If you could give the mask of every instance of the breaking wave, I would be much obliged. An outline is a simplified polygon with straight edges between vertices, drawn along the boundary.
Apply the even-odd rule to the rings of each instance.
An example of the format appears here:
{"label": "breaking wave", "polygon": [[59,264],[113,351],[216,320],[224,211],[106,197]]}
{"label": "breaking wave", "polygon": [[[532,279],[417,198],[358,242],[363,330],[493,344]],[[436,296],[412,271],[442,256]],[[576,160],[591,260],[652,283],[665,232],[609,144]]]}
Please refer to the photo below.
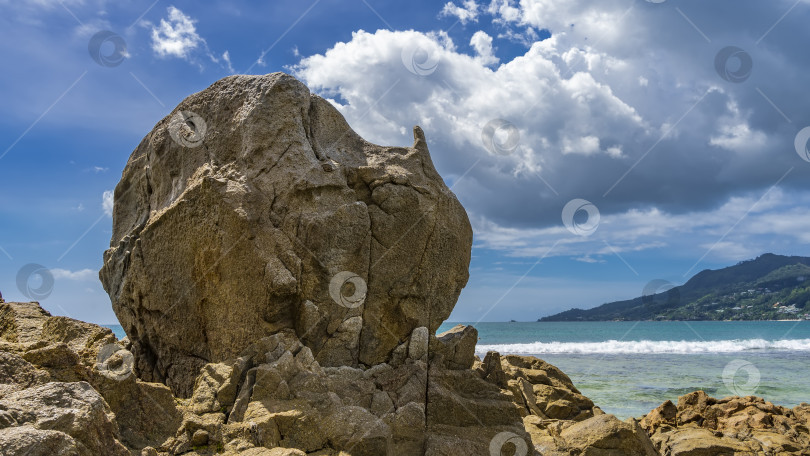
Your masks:
{"label": "breaking wave", "polygon": [[554,353],[593,354],[655,354],[662,353],[685,354],[722,353],[744,352],[756,350],[771,351],[810,351],[810,339],[787,339],[781,340],[746,339],[742,340],[694,341],[656,341],[648,340],[628,341],[610,340],[602,342],[541,342],[506,344],[480,344],[476,346],[476,353],[485,353],[489,351],[497,351],[503,354],[550,354]]}

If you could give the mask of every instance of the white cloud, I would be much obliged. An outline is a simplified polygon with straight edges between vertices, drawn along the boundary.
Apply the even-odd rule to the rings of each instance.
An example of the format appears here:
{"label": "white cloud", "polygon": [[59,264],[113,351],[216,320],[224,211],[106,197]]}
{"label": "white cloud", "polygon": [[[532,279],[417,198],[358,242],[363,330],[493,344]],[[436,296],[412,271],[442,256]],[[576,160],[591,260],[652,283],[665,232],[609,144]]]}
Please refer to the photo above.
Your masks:
{"label": "white cloud", "polygon": [[487,10],[491,14],[498,20],[505,22],[517,22],[520,18],[521,14],[521,10],[515,7],[513,0],[492,0]]}
{"label": "white cloud", "polygon": [[236,72],[233,67],[231,63],[229,52],[227,50],[222,54],[222,58],[226,65],[227,70],[232,74]]}
{"label": "white cloud", "polygon": [[571,256],[578,261],[588,262],[599,261],[604,257],[626,252],[636,252],[666,248],[672,255],[699,258],[705,254],[707,259],[724,262],[732,262],[752,258],[764,252],[781,252],[787,254],[796,254],[796,247],[810,243],[810,233],[804,228],[810,224],[810,215],[803,208],[810,203],[810,192],[793,194],[777,187],[765,193],[731,198],[718,208],[681,214],[670,214],[655,208],[643,210],[633,209],[618,214],[602,215],[599,226],[591,237],[579,237],[568,231],[562,224],[542,229],[523,229],[500,226],[482,217],[472,217],[477,247],[502,251],[513,257]]}
{"label": "white cloud", "polygon": [[590,264],[601,263],[607,262],[603,259],[596,259],[592,257],[589,255],[584,255],[586,256],[572,258],[576,261],[577,261]]}
{"label": "white cloud", "polygon": [[83,269],[75,271],[71,271],[66,269],[53,268],[55,269],[50,269],[50,272],[55,279],[63,279],[76,281],[80,281],[93,280],[98,278],[97,271],[89,269]]}
{"label": "white cloud", "polygon": [[[399,126],[418,124],[425,128],[430,142],[441,143],[443,156],[433,158],[441,163],[450,163],[451,169],[442,169],[451,178],[464,173],[469,164],[480,158],[483,162],[466,178],[465,185],[480,177],[479,173],[488,167],[490,176],[514,181],[514,176],[552,168],[561,161],[566,152],[593,153],[599,151],[599,144],[610,149],[597,155],[619,157],[622,149],[617,142],[619,137],[645,137],[651,131],[637,111],[621,99],[606,85],[598,82],[588,73],[578,72],[564,79],[557,39],[553,38],[535,44],[522,56],[491,70],[486,65],[491,62],[491,38],[483,32],[476,32],[470,42],[477,52],[472,56],[459,52],[447,35],[411,31],[395,32],[380,30],[375,33],[355,32],[350,42],[338,44],[324,54],[306,57],[292,70],[311,87],[328,98],[336,92],[348,103],[338,107],[348,120],[362,135],[375,142],[399,144],[402,140]],[[510,156],[491,156],[481,143],[482,127],[494,118],[503,118],[513,123],[520,133],[520,147]],[[438,62],[436,72],[428,77],[415,76],[401,62],[402,51],[417,45]],[[573,141],[585,141],[575,152]]]}
{"label": "white cloud", "polygon": [[477,18],[479,14],[479,6],[475,0],[464,0],[461,7],[451,2],[446,3],[439,15],[441,17],[456,17],[462,25],[466,25],[469,22],[477,22]]}
{"label": "white cloud", "polygon": [[183,59],[190,63],[197,65],[202,72],[204,68],[199,58],[203,56],[212,62],[218,65],[231,74],[236,73],[231,61],[230,53],[227,49],[220,55],[211,51],[205,39],[197,32],[195,24],[197,21],[193,19],[174,6],[167,8],[168,14],[167,19],[161,19],[159,25],[155,26],[149,22],[142,22],[143,25],[151,29],[152,49],[159,58],[167,58],[171,57]]}
{"label": "white cloud", "polygon": [[151,28],[152,49],[160,58],[171,57],[175,57],[183,59],[190,59],[192,51],[202,45],[205,41],[196,33],[195,21],[174,6],[168,7],[168,20],[161,19],[159,26]]}
{"label": "white cloud", "polygon": [[108,190],[103,192],[102,199],[102,207],[105,214],[111,217],[113,212],[114,202],[114,194],[112,190]]}
{"label": "white cloud", "polygon": [[470,41],[470,44],[476,52],[480,60],[483,65],[490,65],[498,63],[499,59],[493,55],[492,37],[483,31],[480,30],[474,33]]}
{"label": "white cloud", "polygon": [[585,136],[572,139],[567,137],[563,138],[563,154],[577,154],[590,155],[600,151],[600,143],[599,138],[592,136]]}
{"label": "white cloud", "polygon": [[722,116],[717,120],[718,130],[709,140],[710,145],[724,148],[731,151],[744,153],[749,152],[765,151],[765,147],[768,143],[768,139],[764,132],[753,129],[748,122],[750,117],[750,113],[743,113],[737,102],[731,101],[726,106],[726,115]]}
{"label": "white cloud", "polygon": [[767,141],[766,135],[759,131],[753,131],[748,124],[744,123],[730,125],[724,125],[720,127],[719,135],[711,137],[709,143],[712,145],[722,147],[734,151],[761,150]]}
{"label": "white cloud", "polygon": [[[493,68],[493,37],[479,30],[470,37],[471,52],[460,52],[446,34],[380,30],[372,34],[361,30],[322,54],[302,58],[292,71],[315,91],[330,99],[359,133],[373,142],[403,145],[402,125],[419,124],[425,129],[435,164],[475,220],[476,246],[506,251],[515,256],[540,256],[558,239],[557,254],[597,260],[600,255],[667,247],[699,257],[745,214],[759,196],[792,166],[797,169],[785,179],[779,206],[760,214],[764,202],[710,252],[707,258],[739,260],[743,250],[730,248],[733,243],[754,246],[745,251],[789,251],[790,242],[806,242],[804,231],[785,221],[797,205],[791,199],[808,168],[796,166],[798,158],[791,147],[795,131],[751,85],[725,83],[712,68],[716,49],[681,38],[683,30],[648,4],[629,9],[627,1],[611,0],[601,2],[534,0],[493,0],[486,9],[502,27],[497,38],[526,39],[541,29],[551,30],[551,38],[529,42],[526,52]],[[561,208],[573,198],[586,198],[598,205],[604,218],[596,236],[588,239],[571,237],[558,220]],[[510,154],[494,156],[482,145],[482,128],[495,118],[513,123],[520,145]],[[801,75],[792,61],[772,64],[757,71],[774,71],[756,83],[787,112],[795,115],[802,109],[787,107],[790,94],[779,94],[778,81],[785,74]],[[429,75],[415,75],[402,64],[402,50],[416,45],[438,65]],[[712,33],[720,37],[724,21]]]}
{"label": "white cloud", "polygon": [[620,146],[612,146],[607,148],[605,152],[610,156],[614,158],[620,158],[624,157],[622,147]]}

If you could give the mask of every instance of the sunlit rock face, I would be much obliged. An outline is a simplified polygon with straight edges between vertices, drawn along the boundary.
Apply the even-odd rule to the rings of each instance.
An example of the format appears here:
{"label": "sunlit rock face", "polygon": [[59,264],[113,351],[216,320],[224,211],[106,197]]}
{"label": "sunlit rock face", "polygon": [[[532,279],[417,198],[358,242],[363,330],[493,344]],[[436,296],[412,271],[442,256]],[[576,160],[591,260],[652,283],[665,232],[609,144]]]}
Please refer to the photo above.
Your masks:
{"label": "sunlit rock face", "polygon": [[200,366],[232,358],[260,338],[291,328],[322,366],[371,366],[390,360],[393,350],[408,339],[415,328],[427,327],[431,335],[448,316],[468,278],[472,234],[467,214],[433,167],[422,130],[415,126],[413,147],[384,147],[369,143],[355,133],[334,107],[290,75],[276,73],[263,76],[230,76],[187,98],[149,133],[132,154],[115,191],[113,234],[100,276],[115,311],[131,342],[139,378],[167,383],[179,396],[190,396]]}

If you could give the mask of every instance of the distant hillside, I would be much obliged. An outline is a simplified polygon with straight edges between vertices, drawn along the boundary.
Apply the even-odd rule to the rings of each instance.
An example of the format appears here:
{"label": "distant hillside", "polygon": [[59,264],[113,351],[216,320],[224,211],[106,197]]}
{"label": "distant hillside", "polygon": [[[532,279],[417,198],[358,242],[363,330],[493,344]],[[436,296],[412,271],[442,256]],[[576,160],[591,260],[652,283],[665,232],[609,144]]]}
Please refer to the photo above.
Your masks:
{"label": "distant hillside", "polygon": [[594,321],[633,320],[759,320],[804,318],[810,310],[810,258],[806,257],[765,254],[755,259],[749,260],[718,270],[703,270],[683,285],[669,289],[644,291],[643,296],[634,299],[609,303],[587,310],[573,309],[540,319],[537,321]]}

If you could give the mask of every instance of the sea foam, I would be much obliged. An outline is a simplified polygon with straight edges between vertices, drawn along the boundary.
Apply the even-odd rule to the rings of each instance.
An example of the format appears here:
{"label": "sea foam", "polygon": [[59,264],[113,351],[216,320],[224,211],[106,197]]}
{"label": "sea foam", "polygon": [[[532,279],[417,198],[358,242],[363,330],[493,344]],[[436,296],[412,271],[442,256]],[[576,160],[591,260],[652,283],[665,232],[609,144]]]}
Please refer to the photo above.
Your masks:
{"label": "sea foam", "polygon": [[754,350],[775,351],[810,351],[810,339],[790,339],[776,340],[754,339],[741,339],[739,340],[692,341],[681,340],[677,341],[657,341],[647,340],[627,341],[611,340],[600,342],[541,342],[506,344],[480,344],[476,346],[476,352],[481,354],[491,351],[497,351],[503,354],[546,354],[559,353],[588,354],[596,353],[613,354],[650,354],[663,353],[686,354],[723,353],[745,352]]}

